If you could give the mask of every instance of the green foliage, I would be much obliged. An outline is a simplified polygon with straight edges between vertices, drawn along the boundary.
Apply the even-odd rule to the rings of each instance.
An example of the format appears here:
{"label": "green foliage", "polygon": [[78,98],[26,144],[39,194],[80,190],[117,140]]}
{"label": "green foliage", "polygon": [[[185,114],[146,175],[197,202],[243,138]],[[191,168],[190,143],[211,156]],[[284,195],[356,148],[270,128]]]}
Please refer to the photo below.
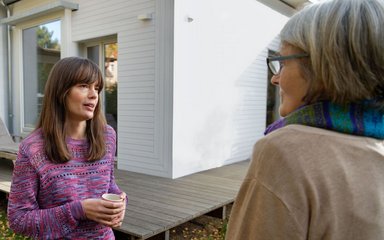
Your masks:
{"label": "green foliage", "polygon": [[113,43],[115,44],[109,44],[105,45],[105,56],[108,58],[112,57],[116,58],[118,53],[118,51],[117,44]]}
{"label": "green foliage", "polygon": [[59,44],[57,39],[52,39],[53,31],[49,32],[48,28],[45,26],[39,26],[37,29],[36,34],[37,32],[38,46],[39,46],[46,49],[54,49],[59,50],[60,48],[60,44]]}
{"label": "green foliage", "polygon": [[117,119],[117,84],[113,84],[113,85],[107,88],[106,88],[105,92],[106,104],[106,113],[111,114]]}
{"label": "green foliage", "polygon": [[228,222],[226,222],[229,220],[224,221],[221,229],[220,230],[220,234],[223,239],[225,239],[225,237],[227,230]]}
{"label": "green foliage", "polygon": [[38,92],[40,93],[44,93],[44,90],[46,82],[48,78],[50,72],[54,65],[53,63],[47,63],[39,62],[38,65],[38,77],[39,81],[38,86]]}

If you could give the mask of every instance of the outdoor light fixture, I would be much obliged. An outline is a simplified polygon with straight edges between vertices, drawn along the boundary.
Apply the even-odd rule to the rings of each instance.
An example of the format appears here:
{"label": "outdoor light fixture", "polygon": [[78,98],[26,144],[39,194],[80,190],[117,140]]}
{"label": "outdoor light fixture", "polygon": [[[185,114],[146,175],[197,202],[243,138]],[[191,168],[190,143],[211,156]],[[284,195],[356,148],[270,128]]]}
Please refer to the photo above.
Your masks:
{"label": "outdoor light fixture", "polygon": [[193,17],[188,16],[187,15],[185,19],[187,22],[191,22],[195,20],[192,18]]}
{"label": "outdoor light fixture", "polygon": [[144,13],[146,14],[141,14],[137,16],[137,18],[138,20],[147,21],[152,19],[152,14],[150,13]]}

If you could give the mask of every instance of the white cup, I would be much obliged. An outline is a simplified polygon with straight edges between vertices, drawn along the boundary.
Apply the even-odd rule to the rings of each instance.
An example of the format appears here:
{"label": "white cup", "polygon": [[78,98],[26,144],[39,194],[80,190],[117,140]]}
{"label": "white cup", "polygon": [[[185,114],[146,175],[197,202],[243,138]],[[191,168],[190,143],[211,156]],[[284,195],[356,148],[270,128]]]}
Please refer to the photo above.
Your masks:
{"label": "white cup", "polygon": [[102,195],[102,199],[109,201],[116,202],[120,202],[124,200],[119,196],[121,195],[109,193],[106,193]]}

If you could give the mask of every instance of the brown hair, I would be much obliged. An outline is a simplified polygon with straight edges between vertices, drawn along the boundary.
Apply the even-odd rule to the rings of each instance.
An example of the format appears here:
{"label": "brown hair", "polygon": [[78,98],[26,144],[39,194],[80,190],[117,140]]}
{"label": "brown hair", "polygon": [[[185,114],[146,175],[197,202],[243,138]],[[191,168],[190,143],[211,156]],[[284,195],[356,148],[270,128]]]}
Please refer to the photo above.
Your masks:
{"label": "brown hair", "polygon": [[[43,101],[42,110],[36,129],[41,129],[44,137],[44,148],[49,160],[55,163],[60,163],[69,161],[72,157],[67,148],[66,141],[66,131],[65,127],[66,109],[65,103],[67,94],[71,88],[77,84],[82,83],[90,84],[96,82],[99,88],[97,93],[100,94],[104,83],[101,71],[97,65],[90,60],[78,57],[68,57],[60,60],[55,64],[50,73],[45,88],[45,93]],[[93,118],[88,120],[86,126],[86,136],[90,146],[88,154],[88,160],[93,161],[100,159],[105,155],[106,151],[104,136],[106,125],[106,121],[104,116],[101,111],[100,99],[95,108]]]}
{"label": "brown hair", "polygon": [[301,59],[303,72],[309,82],[309,90],[304,100],[309,103],[320,100],[330,100],[337,103],[344,104],[350,102],[355,102],[367,99],[377,99],[379,107],[384,108],[384,32],[382,28],[384,21],[384,6],[383,1],[375,0],[333,0],[307,6],[291,18],[280,33],[282,43],[291,45],[309,54],[310,59]]}

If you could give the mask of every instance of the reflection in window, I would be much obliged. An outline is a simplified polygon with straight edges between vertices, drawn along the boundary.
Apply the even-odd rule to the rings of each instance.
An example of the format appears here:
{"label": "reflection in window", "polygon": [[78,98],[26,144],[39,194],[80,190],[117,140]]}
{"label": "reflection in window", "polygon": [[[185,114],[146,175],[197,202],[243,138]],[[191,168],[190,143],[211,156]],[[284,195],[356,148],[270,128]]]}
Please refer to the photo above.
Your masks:
{"label": "reflection in window", "polygon": [[48,23],[23,30],[23,77],[24,99],[24,128],[33,129],[41,112],[42,101],[44,96],[44,88],[50,71],[53,66],[60,58],[61,33],[60,20]]}
{"label": "reflection in window", "polygon": [[[279,101],[280,103],[279,97],[278,88],[271,83],[272,74],[268,69],[268,77],[267,82],[268,80],[267,95],[267,111],[266,124],[267,126],[271,124],[275,121],[279,119]],[[277,53],[273,51],[269,51],[269,56],[277,55],[275,54]]]}
{"label": "reflection in window", "polygon": [[87,58],[97,63],[101,62],[100,61],[100,55],[104,57],[103,62],[100,64],[104,65],[105,90],[104,93],[104,107],[106,119],[108,124],[114,128],[117,133],[117,92],[118,78],[117,74],[118,70],[118,43],[109,43],[107,44],[103,44],[92,46],[87,47]]}
{"label": "reflection in window", "polygon": [[108,124],[112,126],[117,133],[117,85],[118,81],[117,74],[118,60],[117,58],[118,54],[118,50],[117,43],[112,43],[110,44],[104,44],[104,55],[105,57],[104,61],[105,67],[105,81],[106,85],[105,90],[105,106],[106,116]]}

